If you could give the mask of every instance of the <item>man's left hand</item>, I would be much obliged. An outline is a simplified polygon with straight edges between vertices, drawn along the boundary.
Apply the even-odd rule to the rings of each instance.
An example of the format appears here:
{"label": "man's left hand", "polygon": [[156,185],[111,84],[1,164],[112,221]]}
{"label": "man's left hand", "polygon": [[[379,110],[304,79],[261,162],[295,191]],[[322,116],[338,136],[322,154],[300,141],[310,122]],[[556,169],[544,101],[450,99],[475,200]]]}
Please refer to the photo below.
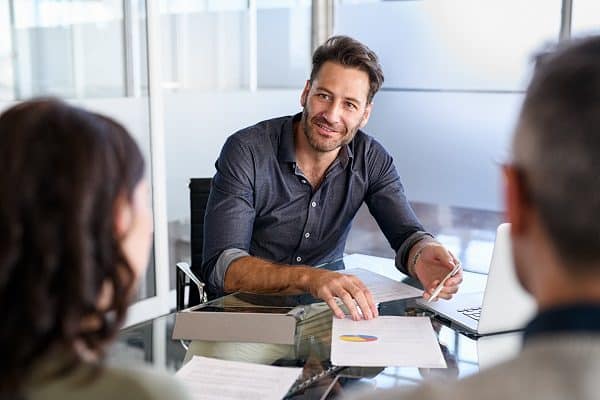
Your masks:
{"label": "man's left hand", "polygon": [[[423,297],[428,300],[435,289],[444,278],[455,266],[459,264],[459,260],[441,244],[432,241],[424,244],[414,267],[414,271],[416,276],[423,286],[425,291]],[[455,275],[446,280],[442,289],[437,298],[450,299],[458,290],[459,286],[463,279],[462,270],[460,268]]]}

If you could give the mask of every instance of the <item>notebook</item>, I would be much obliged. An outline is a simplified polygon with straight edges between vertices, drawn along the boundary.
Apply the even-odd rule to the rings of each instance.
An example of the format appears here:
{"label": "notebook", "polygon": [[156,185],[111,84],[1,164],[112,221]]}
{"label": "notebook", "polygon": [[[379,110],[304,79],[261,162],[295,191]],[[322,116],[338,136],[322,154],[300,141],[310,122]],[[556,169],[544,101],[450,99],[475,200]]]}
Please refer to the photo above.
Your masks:
{"label": "notebook", "polygon": [[454,326],[476,336],[519,330],[532,318],[536,310],[535,300],[523,289],[519,283],[514,269],[510,235],[510,224],[506,223],[498,227],[488,274],[485,292],[457,294],[450,300],[440,300],[429,303],[422,298],[417,301],[418,306],[433,312],[437,315],[448,321]]}

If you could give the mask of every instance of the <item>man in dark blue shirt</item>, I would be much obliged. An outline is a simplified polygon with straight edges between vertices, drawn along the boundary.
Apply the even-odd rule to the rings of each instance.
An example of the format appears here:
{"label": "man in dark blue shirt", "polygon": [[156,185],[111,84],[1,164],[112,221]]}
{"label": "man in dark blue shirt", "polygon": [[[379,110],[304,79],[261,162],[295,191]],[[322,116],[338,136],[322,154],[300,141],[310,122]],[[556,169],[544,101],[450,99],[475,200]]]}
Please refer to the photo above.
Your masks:
{"label": "man in dark blue shirt", "polygon": [[[373,97],[383,82],[383,74],[376,55],[364,45],[350,38],[339,36],[330,39],[315,51],[311,75],[301,95],[302,114],[260,122],[229,137],[216,164],[216,172],[205,216],[204,259],[200,274],[213,296],[235,291],[289,294],[307,292],[326,301],[339,318],[344,314],[335,302],[336,297],[343,301],[354,319],[376,317],[377,310],[369,291],[358,278],[312,267],[341,257],[352,220],[364,201],[396,253],[396,266],[424,284],[426,299],[440,281],[459,261],[423,229],[407,201],[392,158],[379,143],[362,131],[369,118]],[[460,272],[446,283],[439,297],[450,298],[457,290],[462,277]]]}

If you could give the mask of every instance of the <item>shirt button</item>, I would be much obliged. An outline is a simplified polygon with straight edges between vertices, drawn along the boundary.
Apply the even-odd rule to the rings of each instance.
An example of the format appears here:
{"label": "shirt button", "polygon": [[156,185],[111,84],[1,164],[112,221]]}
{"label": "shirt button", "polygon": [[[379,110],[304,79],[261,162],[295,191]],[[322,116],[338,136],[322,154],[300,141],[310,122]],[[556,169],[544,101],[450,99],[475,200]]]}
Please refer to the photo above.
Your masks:
{"label": "shirt button", "polygon": [[316,207],[317,203],[313,201],[311,204],[312,207]]}
{"label": "shirt button", "polygon": [[304,236],[306,237],[304,238],[309,238],[310,237],[310,233],[308,232],[306,232]]}
{"label": "shirt button", "polygon": [[296,261],[299,262],[303,261],[302,260],[302,259],[299,255],[297,258],[296,256]]}

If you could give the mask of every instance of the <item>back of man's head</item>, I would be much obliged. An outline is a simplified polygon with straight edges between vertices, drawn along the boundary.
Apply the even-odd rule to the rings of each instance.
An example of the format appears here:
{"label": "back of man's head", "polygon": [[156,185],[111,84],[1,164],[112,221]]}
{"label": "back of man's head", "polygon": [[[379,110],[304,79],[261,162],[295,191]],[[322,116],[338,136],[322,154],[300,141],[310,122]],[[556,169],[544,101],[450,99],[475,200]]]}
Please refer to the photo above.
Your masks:
{"label": "back of man's head", "polygon": [[575,270],[569,272],[587,274],[597,272],[588,269],[593,265],[600,265],[600,36],[570,43],[538,58],[538,63],[525,99],[513,145],[514,164],[522,173],[526,194],[539,215],[543,227],[562,262]]}

